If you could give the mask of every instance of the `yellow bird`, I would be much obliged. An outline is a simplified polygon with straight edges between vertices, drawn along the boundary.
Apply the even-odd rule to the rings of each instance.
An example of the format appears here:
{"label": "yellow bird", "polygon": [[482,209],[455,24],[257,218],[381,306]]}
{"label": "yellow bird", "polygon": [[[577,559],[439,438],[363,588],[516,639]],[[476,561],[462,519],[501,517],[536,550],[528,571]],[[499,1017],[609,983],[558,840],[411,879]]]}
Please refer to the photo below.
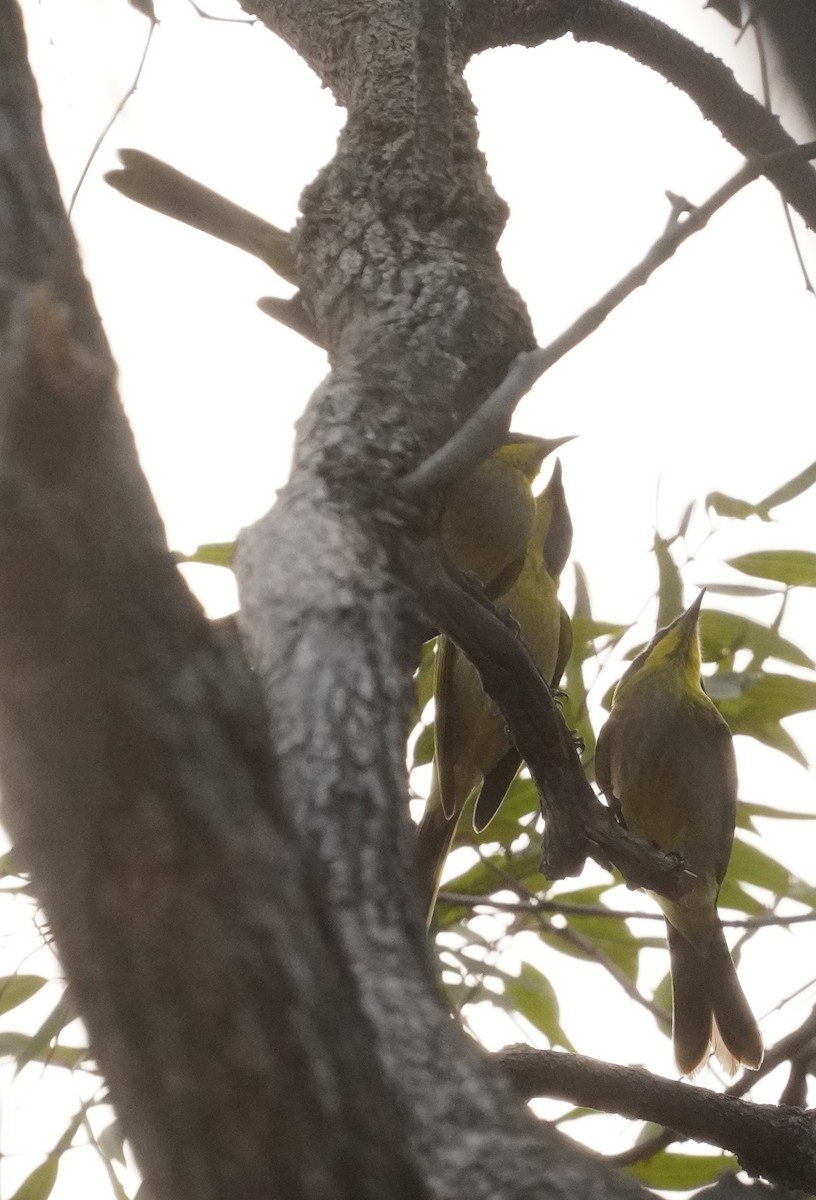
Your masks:
{"label": "yellow bird", "polygon": [[444,551],[459,569],[476,575],[493,598],[502,595],[513,583],[521,570],[536,516],[536,506],[531,487],[546,457],[571,438],[544,439],[527,435],[516,435],[513,439],[500,447],[447,493],[440,518],[439,533]]}
{"label": "yellow bird", "polygon": [[[432,914],[441,874],[464,805],[474,788],[481,785],[473,819],[477,829],[482,830],[494,816],[522,762],[511,741],[503,718],[483,690],[477,671],[456,645],[444,636],[438,641],[435,673],[436,743],[431,790],[418,832],[418,855],[421,892],[428,922]],[[562,486],[560,464],[556,463],[551,481],[534,503],[535,514],[521,570],[512,586],[501,600],[519,625],[522,638],[546,682],[555,686],[562,675],[572,645],[569,618],[557,598],[558,581],[571,548],[572,528]]]}
{"label": "yellow bird", "polygon": [[730,856],[736,818],[737,774],[731,731],[702,687],[698,618],[703,592],[683,615],[658,633],[646,649],[634,660],[617,685],[610,715],[598,738],[595,763],[598,786],[618,809],[627,828],[635,835],[681,855],[697,879],[693,889],[677,902],[655,895],[666,919],[673,992],[673,1043],[679,1073],[693,1076],[706,1062],[710,1047],[729,1075],[741,1065],[756,1070],[764,1059],[761,1035],[738,980],[717,912],[717,898]]}

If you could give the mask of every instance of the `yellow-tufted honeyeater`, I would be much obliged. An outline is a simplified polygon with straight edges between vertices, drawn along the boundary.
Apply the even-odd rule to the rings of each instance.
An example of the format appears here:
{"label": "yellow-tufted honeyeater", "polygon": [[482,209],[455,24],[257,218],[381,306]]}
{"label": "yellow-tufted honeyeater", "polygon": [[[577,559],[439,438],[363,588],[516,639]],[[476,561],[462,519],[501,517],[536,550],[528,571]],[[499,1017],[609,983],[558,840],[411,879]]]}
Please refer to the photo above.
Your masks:
{"label": "yellow-tufted honeyeater", "polygon": [[[454,643],[440,636],[435,668],[436,742],[431,790],[418,831],[418,851],[421,894],[428,921],[432,914],[441,874],[464,804],[476,786],[480,789],[474,812],[474,824],[479,831],[487,825],[499,807],[522,762],[511,741],[503,718],[483,690],[477,671]],[[508,610],[519,626],[520,634],[546,683],[556,685],[566,665],[571,645],[571,630],[568,616],[556,596],[559,578],[571,546],[572,528],[557,462],[551,480],[541,495],[533,499],[529,481],[526,486],[533,512],[521,555],[514,560],[522,564],[511,587],[500,595],[499,604]]]}
{"label": "yellow-tufted honeyeater", "polygon": [[678,901],[655,896],[666,918],[673,991],[673,1041],[676,1064],[680,1073],[691,1076],[703,1066],[711,1049],[729,1074],[742,1065],[756,1070],[762,1062],[764,1044],[737,977],[717,912],[717,897],[729,860],[735,827],[737,775],[731,731],[702,687],[698,619],[702,592],[693,605],[667,628],[659,631],[646,649],[631,664],[616,687],[610,716],[599,735],[596,751],[596,777],[600,788],[617,806],[628,830],[668,851],[679,852],[697,879],[692,889]]}

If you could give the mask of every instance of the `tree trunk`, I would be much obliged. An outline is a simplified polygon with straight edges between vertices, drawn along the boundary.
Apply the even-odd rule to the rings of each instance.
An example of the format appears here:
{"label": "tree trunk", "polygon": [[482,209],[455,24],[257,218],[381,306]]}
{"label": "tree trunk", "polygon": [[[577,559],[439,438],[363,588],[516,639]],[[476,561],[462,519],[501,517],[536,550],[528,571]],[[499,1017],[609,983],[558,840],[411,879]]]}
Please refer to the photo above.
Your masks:
{"label": "tree trunk", "polygon": [[399,566],[435,517],[400,500],[396,481],[430,456],[485,399],[532,336],[525,309],[502,275],[495,246],[506,214],[485,173],[455,34],[436,0],[287,0],[244,4],[300,52],[350,112],[335,158],[307,190],[296,246],[302,293],[333,367],[300,419],[293,474],[273,511],[242,535],[238,560],[242,630],[254,673],[237,642],[210,627],[175,570],[115,392],[113,368],[46,156],[17,5],[0,0],[0,309],[3,341],[0,393],[0,751],[5,817],[53,927],[72,993],[151,1192],[160,1200],[254,1198],[635,1196],[641,1192],[529,1116],[483,1055],[453,1022],[438,996],[414,887],[405,746],[423,620]]}

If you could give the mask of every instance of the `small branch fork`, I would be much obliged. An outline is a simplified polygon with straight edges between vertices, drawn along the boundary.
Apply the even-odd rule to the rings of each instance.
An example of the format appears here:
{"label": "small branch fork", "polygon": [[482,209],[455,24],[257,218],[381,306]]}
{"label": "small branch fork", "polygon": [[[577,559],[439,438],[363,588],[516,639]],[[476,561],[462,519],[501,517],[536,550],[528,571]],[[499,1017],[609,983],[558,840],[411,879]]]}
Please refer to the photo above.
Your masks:
{"label": "small branch fork", "polygon": [[[757,1071],[744,1073],[723,1095],[730,1100],[742,1097],[761,1079],[767,1076],[783,1063],[790,1062],[796,1067],[809,1062],[816,1037],[816,1007],[799,1027],[784,1037],[773,1047],[767,1050],[761,1066]],[[665,1128],[654,1136],[638,1143],[629,1149],[608,1159],[614,1165],[623,1167],[647,1160],[673,1143],[692,1137],[705,1140],[700,1133],[690,1134],[681,1119],[671,1121],[671,1128]],[[813,1176],[806,1191],[813,1192]],[[813,1128],[812,1111],[807,1114]]]}
{"label": "small branch fork", "polygon": [[671,195],[672,212],[667,227],[639,262],[548,346],[521,353],[514,359],[504,379],[473,417],[442,447],[401,481],[400,488],[408,498],[417,499],[422,494],[448,487],[495,449],[506,435],[513,412],[519,401],[547,371],[600,327],[607,317],[638,288],[645,285],[657,268],[667,262],[687,239],[704,228],[715,214],[744,187],[781,164],[816,158],[816,140],[771,154],[754,156],[702,204],[696,207]]}
{"label": "small branch fork", "polygon": [[[403,557],[404,576],[413,584],[425,615],[466,653],[478,670],[486,690],[502,712],[539,789],[546,826],[541,870],[552,880],[579,873],[587,856],[605,865],[616,864],[632,887],[647,887],[667,895],[681,895],[693,881],[680,862],[631,837],[614,820],[587,783],[570,736],[554,700],[518,636],[518,630],[499,615],[476,582],[440,560],[438,545],[429,537]],[[700,207],[674,204],[670,224],[641,261],[549,346],[517,355],[502,383],[475,414],[448,442],[399,483],[405,499],[413,504],[443,491],[489,454],[507,433],[512,412],[520,399],[549,368],[588,336],[688,238],[703,227],[723,205],[749,183],[783,161],[816,158],[816,141],[773,154],[754,157]]]}
{"label": "small branch fork", "polygon": [[661,1123],[672,1129],[650,1153],[681,1136],[713,1144],[735,1153],[744,1167],[752,1174],[765,1176],[786,1187],[802,1189],[810,1193],[816,1189],[816,1124],[813,1113],[793,1106],[754,1104],[690,1084],[657,1077],[644,1070],[601,1063],[585,1056],[535,1049],[525,1045],[513,1045],[499,1052],[493,1057],[523,1099],[545,1096],[635,1119]]}
{"label": "small branch fork", "polygon": [[478,670],[485,688],[502,712],[537,785],[546,825],[542,855],[542,870],[551,880],[580,873],[588,856],[605,866],[615,863],[633,887],[646,887],[672,897],[681,896],[694,882],[681,860],[635,838],[615,822],[587,782],[570,734],[554,700],[519,636],[516,625],[492,606],[475,580],[440,561],[436,541],[429,536],[404,554],[401,571],[418,596],[420,604],[433,625],[455,641]]}
{"label": "small branch fork", "polygon": [[[776,117],[738,85],[731,71],[716,57],[658,19],[620,0],[499,0],[456,0],[459,49],[463,55],[472,55],[488,49],[516,44],[534,47],[571,33],[576,40],[604,44],[629,55],[683,91],[729,142],[748,159],[759,153],[770,156],[779,151],[792,150],[795,144]],[[784,198],[812,230],[816,228],[816,174],[796,157],[769,164],[768,177]]]}

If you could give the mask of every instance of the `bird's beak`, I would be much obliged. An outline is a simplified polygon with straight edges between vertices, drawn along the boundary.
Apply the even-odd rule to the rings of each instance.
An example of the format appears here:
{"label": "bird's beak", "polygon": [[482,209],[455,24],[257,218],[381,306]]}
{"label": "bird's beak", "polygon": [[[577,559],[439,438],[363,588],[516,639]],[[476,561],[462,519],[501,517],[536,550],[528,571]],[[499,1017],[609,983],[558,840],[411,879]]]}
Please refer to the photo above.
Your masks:
{"label": "bird's beak", "polygon": [[683,615],[681,622],[685,639],[687,642],[691,640],[696,630],[701,606],[705,593],[706,589],[702,588],[696,598]]}

